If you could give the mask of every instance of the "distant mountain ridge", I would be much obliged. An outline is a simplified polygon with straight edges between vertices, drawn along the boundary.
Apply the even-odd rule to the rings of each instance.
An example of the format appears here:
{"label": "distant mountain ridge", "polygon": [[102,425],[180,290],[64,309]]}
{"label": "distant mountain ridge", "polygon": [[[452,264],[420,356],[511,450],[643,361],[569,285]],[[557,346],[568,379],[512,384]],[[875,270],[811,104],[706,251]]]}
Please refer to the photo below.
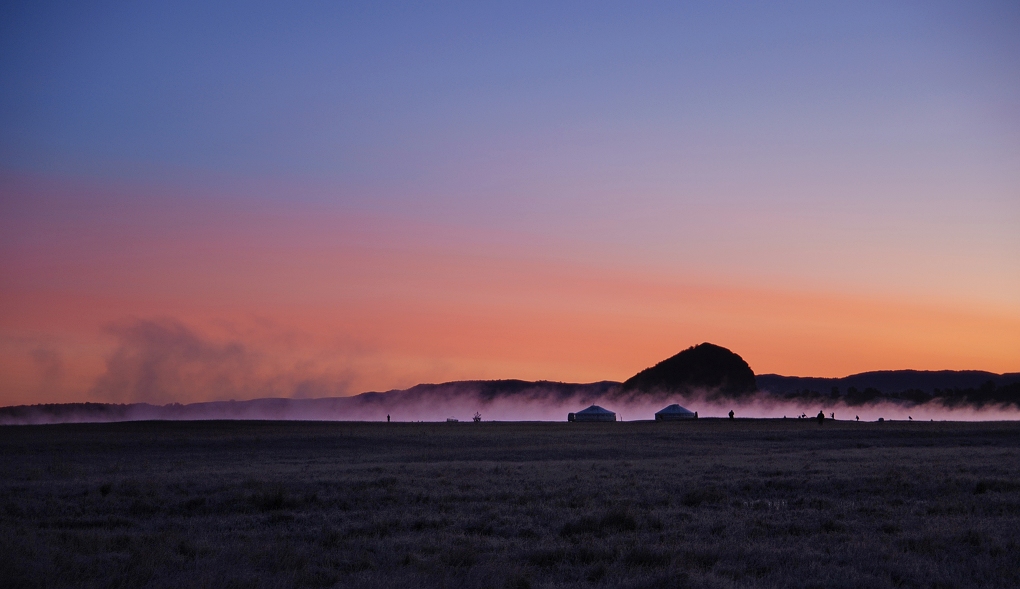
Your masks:
{"label": "distant mountain ridge", "polygon": [[[740,356],[720,346],[705,343],[693,346],[621,382],[569,383],[551,381],[497,380],[475,380],[417,385],[407,389],[363,393],[355,396],[308,399],[277,398],[162,405],[145,404],[79,403],[11,406],[0,408],[0,424],[29,424],[147,420],[247,419],[284,420],[380,420],[395,412],[400,419],[442,419],[453,410],[462,411],[465,407],[494,408],[502,405],[526,408],[584,406],[593,403],[675,402],[674,397],[741,403],[753,400],[785,401],[807,405],[841,403],[851,406],[882,402],[916,405],[935,401],[949,407],[999,405],[1020,407],[1020,373],[998,374],[980,371],[926,371],[908,370],[867,372],[839,378],[797,377],[770,374],[756,375]],[[535,410],[522,415],[543,418],[550,413]]]}
{"label": "distant mountain ridge", "polygon": [[980,407],[991,404],[1002,404],[1020,407],[1020,373],[999,374],[982,371],[931,371],[902,370],[866,372],[839,378],[793,377],[770,374],[756,376],[760,391],[769,397],[789,400],[812,401],[824,399],[843,402],[851,407],[885,400],[921,404],[936,400],[949,407],[969,406]]}
{"label": "distant mountain ridge", "polygon": [[935,371],[897,370],[893,371],[873,371],[835,378],[785,376],[774,374],[755,375],[759,389],[777,393],[805,390],[829,391],[833,387],[847,388],[854,387],[860,389],[873,388],[891,393],[897,393],[913,390],[919,390],[932,394],[937,390],[978,388],[990,381],[1000,387],[1020,381],[1020,373],[1011,373],[999,374],[982,371]]}
{"label": "distant mountain ridge", "polygon": [[407,389],[396,389],[384,392],[369,392],[356,396],[361,397],[366,395],[400,397],[402,401],[415,400],[435,394],[444,394],[473,393],[483,400],[489,401],[510,396],[521,398],[537,397],[543,399],[551,399],[566,400],[580,396],[591,396],[599,398],[611,393],[621,386],[619,382],[605,381],[583,384],[552,381],[526,381],[515,379],[479,380],[456,381],[434,384],[420,384]]}
{"label": "distant mountain ridge", "polygon": [[270,398],[159,405],[144,403],[117,404],[109,403],[74,403],[9,406],[0,408],[0,425],[167,420],[248,419],[257,420],[380,420],[395,412],[400,420],[443,420],[453,411],[476,406],[480,408],[503,401],[525,404],[587,404],[606,398],[619,390],[619,382],[607,381],[584,384],[547,381],[497,380],[476,380],[431,384],[420,384],[410,388],[380,392],[368,392],[348,397],[331,397],[310,399]]}

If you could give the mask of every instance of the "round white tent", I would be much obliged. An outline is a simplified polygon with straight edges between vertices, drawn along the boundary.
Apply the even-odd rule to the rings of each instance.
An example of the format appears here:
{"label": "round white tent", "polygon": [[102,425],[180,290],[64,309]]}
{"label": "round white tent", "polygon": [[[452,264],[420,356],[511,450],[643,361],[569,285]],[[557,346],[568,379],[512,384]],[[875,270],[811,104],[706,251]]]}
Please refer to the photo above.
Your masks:
{"label": "round white tent", "polygon": [[581,411],[574,413],[568,413],[568,421],[573,422],[616,422],[616,413],[593,404],[593,405]]}
{"label": "round white tent", "polygon": [[671,421],[691,419],[695,419],[698,417],[696,412],[692,412],[678,404],[672,404],[655,413],[655,421]]}

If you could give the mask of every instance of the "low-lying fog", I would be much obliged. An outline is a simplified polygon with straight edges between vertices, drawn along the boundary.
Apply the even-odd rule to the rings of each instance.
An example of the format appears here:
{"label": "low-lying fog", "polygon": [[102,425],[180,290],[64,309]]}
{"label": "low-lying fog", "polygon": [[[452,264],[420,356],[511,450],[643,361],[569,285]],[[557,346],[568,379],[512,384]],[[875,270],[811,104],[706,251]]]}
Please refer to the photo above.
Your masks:
{"label": "low-lying fog", "polygon": [[882,418],[889,420],[945,420],[964,421],[1020,419],[1020,411],[1014,405],[958,405],[949,408],[936,399],[922,404],[884,400],[856,406],[828,399],[816,402],[780,399],[764,391],[736,399],[721,399],[708,392],[680,395],[638,393],[621,395],[617,389],[594,385],[575,385],[577,392],[556,388],[529,387],[509,393],[494,394],[491,390],[477,390],[461,384],[455,386],[435,385],[385,393],[370,393],[356,396],[313,399],[263,399],[168,405],[133,404],[127,405],[86,404],[40,405],[0,409],[0,424],[17,424],[179,419],[185,420],[224,419],[386,421],[387,415],[394,422],[459,420],[470,422],[477,412],[483,421],[565,421],[568,414],[595,404],[615,412],[620,421],[653,420],[655,412],[676,402],[704,418],[725,418],[732,409],[737,418],[815,418],[821,410],[827,419],[873,421]]}

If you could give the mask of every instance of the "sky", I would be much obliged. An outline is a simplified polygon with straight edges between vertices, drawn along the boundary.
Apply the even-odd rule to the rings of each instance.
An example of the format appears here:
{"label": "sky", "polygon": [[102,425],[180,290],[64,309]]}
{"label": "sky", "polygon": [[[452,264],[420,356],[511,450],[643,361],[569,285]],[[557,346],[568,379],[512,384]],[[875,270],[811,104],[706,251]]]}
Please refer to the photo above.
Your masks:
{"label": "sky", "polygon": [[268,397],[323,397],[461,379],[619,380],[705,340],[738,352],[757,373],[831,377],[884,369],[1020,371],[1020,9],[1015,2],[368,3],[296,2],[35,2],[6,2],[0,9],[0,405],[85,401],[166,403]]}

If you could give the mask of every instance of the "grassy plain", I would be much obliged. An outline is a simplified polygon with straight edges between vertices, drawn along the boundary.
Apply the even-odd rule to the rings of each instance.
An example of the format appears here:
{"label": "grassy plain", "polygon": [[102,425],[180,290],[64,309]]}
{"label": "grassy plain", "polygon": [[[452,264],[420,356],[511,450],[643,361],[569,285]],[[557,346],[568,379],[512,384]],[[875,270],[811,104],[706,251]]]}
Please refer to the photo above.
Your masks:
{"label": "grassy plain", "polygon": [[110,424],[0,427],[0,584],[6,587],[498,587],[1020,587],[1020,423],[863,423],[802,420],[700,420],[686,423],[536,424],[487,423],[145,422]]}

